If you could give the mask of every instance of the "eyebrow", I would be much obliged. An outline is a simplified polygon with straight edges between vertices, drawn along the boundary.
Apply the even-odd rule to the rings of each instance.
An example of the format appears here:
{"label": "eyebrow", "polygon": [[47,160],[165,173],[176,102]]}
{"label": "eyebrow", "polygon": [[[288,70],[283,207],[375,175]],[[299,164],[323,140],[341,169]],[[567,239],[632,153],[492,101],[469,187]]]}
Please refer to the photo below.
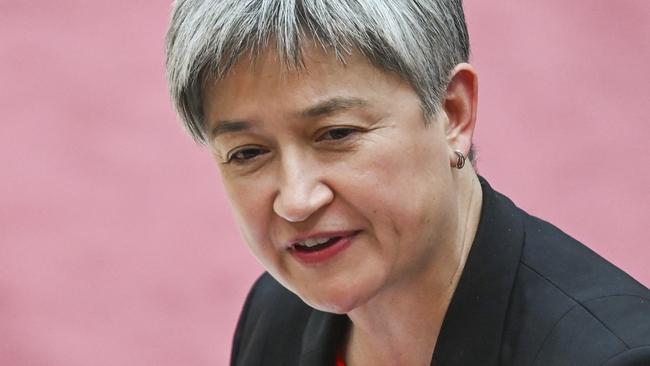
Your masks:
{"label": "eyebrow", "polygon": [[358,107],[366,106],[368,103],[367,101],[359,98],[353,98],[335,97],[317,104],[301,112],[302,117],[314,118],[321,117]]}
{"label": "eyebrow", "polygon": [[[368,101],[358,98],[354,98],[334,97],[310,107],[298,113],[302,116],[308,118],[315,118],[327,116],[354,108],[368,105]],[[216,138],[217,136],[228,133],[239,132],[249,130],[252,126],[251,122],[244,120],[222,120],[216,122],[209,132],[212,139]]]}
{"label": "eyebrow", "polygon": [[215,123],[215,124],[210,130],[210,135],[212,139],[213,139],[220,135],[228,133],[244,131],[251,128],[251,123],[247,121],[237,121],[223,120]]}

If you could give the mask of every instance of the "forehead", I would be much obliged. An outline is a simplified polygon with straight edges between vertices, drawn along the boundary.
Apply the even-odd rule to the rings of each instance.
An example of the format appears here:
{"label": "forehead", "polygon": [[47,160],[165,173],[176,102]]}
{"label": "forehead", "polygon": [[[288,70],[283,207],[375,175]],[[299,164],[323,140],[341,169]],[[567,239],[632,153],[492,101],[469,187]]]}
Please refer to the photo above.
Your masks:
{"label": "forehead", "polygon": [[241,56],[224,77],[208,84],[205,91],[204,106],[205,116],[209,118],[219,115],[231,118],[256,107],[263,105],[267,108],[281,108],[302,110],[316,103],[335,97],[365,99],[370,103],[375,102],[384,94],[393,92],[397,88],[410,87],[402,78],[395,74],[384,71],[374,66],[359,52],[353,51],[343,60],[337,57],[333,51],[308,44],[302,50],[302,62],[299,67],[293,67],[282,58],[272,46],[255,56],[250,52]]}

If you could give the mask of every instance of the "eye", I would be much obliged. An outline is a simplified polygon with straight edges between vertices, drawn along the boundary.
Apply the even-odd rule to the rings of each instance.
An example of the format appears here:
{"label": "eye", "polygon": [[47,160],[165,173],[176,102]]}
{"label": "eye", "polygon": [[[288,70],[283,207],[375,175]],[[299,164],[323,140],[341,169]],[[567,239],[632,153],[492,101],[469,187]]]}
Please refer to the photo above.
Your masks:
{"label": "eye", "polygon": [[333,128],[326,131],[318,138],[318,141],[325,140],[342,140],[359,131],[357,129],[349,127],[340,127],[338,128]]}
{"label": "eye", "polygon": [[247,147],[238,149],[228,154],[225,164],[226,163],[244,164],[253,160],[259,156],[264,154],[268,152],[268,151],[260,147]]}

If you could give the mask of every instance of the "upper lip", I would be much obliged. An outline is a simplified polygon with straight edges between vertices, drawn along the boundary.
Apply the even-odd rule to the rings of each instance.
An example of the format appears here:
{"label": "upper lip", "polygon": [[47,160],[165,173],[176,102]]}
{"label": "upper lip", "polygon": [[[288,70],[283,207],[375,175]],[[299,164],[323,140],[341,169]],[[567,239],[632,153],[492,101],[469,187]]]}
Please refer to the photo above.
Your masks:
{"label": "upper lip", "polygon": [[360,230],[343,230],[341,231],[329,231],[315,232],[298,235],[290,240],[287,245],[288,248],[292,248],[296,244],[301,241],[312,239],[326,238],[351,236],[357,234]]}

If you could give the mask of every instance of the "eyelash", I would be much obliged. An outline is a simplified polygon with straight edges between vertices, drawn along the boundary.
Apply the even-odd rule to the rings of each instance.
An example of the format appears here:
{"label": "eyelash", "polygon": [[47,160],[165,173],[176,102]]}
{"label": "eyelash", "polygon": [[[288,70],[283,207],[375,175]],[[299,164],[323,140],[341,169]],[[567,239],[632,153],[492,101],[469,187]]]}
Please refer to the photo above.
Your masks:
{"label": "eyelash", "polygon": [[[235,150],[227,156],[225,164],[232,164],[243,165],[250,162],[260,156],[268,152],[265,148],[251,146],[238,149]],[[316,139],[317,142],[324,141],[332,141],[335,143],[341,142],[347,139],[354,134],[360,132],[357,128],[349,127],[335,127],[337,128],[332,128],[325,131]],[[337,138],[325,138],[326,135],[333,133],[334,132],[345,132],[344,136]],[[245,157],[237,157],[238,154],[245,153],[252,153],[258,153],[253,156],[247,158]]]}
{"label": "eyelash", "polygon": [[345,131],[349,133],[340,138],[332,138],[327,140],[334,141],[339,141],[347,139],[349,136],[355,133],[359,132],[359,130],[355,128],[351,127],[335,127],[337,128],[332,128],[325,131],[321,134],[317,140],[317,141],[321,141],[325,140],[323,137],[328,134],[334,132],[338,132]]}
{"label": "eyelash", "polygon": [[[227,156],[225,163],[228,164],[232,163],[240,165],[245,164],[250,161],[268,152],[268,151],[260,147],[254,147],[251,146],[247,147],[241,148],[234,151]],[[250,153],[251,152],[258,152],[255,156],[247,158],[239,158],[235,156],[242,153],[246,153],[246,152]]]}

